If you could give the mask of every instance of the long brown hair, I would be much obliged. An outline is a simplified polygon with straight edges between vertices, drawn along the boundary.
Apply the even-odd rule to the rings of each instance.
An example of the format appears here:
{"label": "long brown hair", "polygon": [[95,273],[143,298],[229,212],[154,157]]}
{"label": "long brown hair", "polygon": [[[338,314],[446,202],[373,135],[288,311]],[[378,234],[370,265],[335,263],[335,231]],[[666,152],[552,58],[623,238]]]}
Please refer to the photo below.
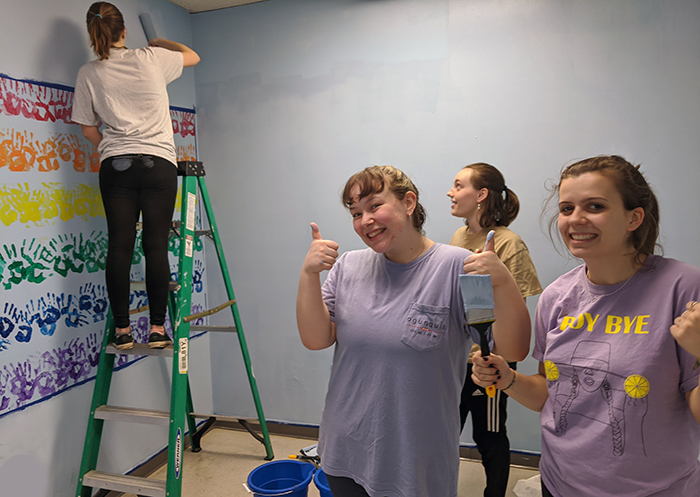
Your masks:
{"label": "long brown hair", "polygon": [[412,225],[419,232],[423,234],[423,225],[427,216],[425,210],[419,201],[419,193],[417,188],[404,172],[390,165],[370,166],[350,177],[345,186],[342,195],[342,202],[349,209],[352,203],[351,191],[356,184],[360,189],[359,199],[364,198],[373,194],[382,192],[386,186],[395,196],[398,200],[402,200],[409,191],[414,193],[416,197],[416,206],[411,216]]}
{"label": "long brown hair", "polygon": [[90,7],[86,16],[87,29],[89,34],[91,45],[96,55],[102,60],[108,59],[111,46],[119,40],[124,29],[124,22],[122,14],[116,6],[106,2],[95,2]]}
{"label": "long brown hair", "polygon": [[482,228],[494,226],[509,226],[519,213],[519,200],[516,194],[505,185],[505,180],[501,172],[495,167],[486,163],[473,163],[463,168],[471,170],[470,182],[475,190],[488,189],[490,193],[482,203],[478,221]]}

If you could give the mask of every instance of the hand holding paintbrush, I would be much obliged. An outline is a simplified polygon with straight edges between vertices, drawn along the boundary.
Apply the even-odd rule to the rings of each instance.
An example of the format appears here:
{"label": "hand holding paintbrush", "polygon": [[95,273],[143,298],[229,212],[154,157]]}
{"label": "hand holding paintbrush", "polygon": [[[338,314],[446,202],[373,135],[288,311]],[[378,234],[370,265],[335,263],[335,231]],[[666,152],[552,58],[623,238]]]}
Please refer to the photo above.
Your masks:
{"label": "hand holding paintbrush", "polygon": [[[495,320],[492,283],[490,274],[466,274],[460,276],[460,287],[462,294],[467,324],[478,331],[480,338],[481,355],[485,357],[491,354],[487,332]],[[488,233],[483,253],[492,252],[495,256],[493,238],[494,234],[493,230]],[[486,386],[486,392],[489,397],[495,397],[495,386]],[[469,263],[465,260],[465,272]]]}

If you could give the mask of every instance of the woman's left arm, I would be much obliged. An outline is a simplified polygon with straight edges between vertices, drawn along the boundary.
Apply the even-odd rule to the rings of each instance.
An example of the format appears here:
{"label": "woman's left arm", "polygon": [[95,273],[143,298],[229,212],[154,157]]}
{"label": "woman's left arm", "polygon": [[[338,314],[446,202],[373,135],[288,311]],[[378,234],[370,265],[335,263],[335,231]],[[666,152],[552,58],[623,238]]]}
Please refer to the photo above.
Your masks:
{"label": "woman's left arm", "polygon": [[686,310],[680,316],[675,319],[673,324],[670,329],[671,334],[678,343],[682,347],[697,358],[700,358],[700,305],[695,301],[691,301],[686,304]]}
{"label": "woman's left arm", "polygon": [[[682,314],[674,320],[674,324],[670,327],[670,332],[679,345],[696,358],[700,358],[700,305],[695,301],[691,301],[686,304],[686,310]],[[700,386],[696,386],[693,390],[686,392],[686,398],[691,411],[697,422],[700,423]]]}
{"label": "woman's left arm", "polygon": [[686,392],[686,398],[691,411],[696,421],[700,424],[700,386],[696,386],[692,391]]}
{"label": "woman's left arm", "polygon": [[516,283],[511,274],[493,250],[493,240],[490,240],[484,253],[471,255],[465,262],[464,269],[466,273],[491,275],[494,299],[494,311],[497,318],[492,327],[494,342],[493,353],[500,355],[510,362],[522,361],[528,355],[530,344],[531,324],[528,309]]}

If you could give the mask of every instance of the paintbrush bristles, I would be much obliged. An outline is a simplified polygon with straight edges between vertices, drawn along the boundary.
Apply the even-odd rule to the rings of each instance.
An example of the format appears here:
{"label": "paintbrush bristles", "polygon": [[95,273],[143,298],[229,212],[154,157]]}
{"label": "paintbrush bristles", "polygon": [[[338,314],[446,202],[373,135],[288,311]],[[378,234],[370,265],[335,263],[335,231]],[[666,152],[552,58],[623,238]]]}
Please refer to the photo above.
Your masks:
{"label": "paintbrush bristles", "polygon": [[464,274],[459,276],[460,289],[462,295],[466,319],[468,324],[491,322],[495,321],[493,293],[491,279],[490,275]]}
{"label": "paintbrush bristles", "polygon": [[495,321],[495,315],[493,309],[468,309],[465,314],[468,325],[473,325],[483,323],[491,323]]}

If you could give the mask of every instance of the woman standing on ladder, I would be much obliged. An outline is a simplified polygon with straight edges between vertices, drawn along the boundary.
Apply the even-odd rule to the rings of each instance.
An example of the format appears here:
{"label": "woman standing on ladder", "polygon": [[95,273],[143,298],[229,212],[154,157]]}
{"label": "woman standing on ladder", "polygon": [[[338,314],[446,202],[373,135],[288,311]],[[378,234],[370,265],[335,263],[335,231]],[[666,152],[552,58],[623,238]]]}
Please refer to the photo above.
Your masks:
{"label": "woman standing on ladder", "polygon": [[[453,187],[447,194],[452,201],[451,214],[456,217],[464,218],[466,226],[457,230],[449,243],[478,253],[484,246],[488,231],[494,230],[495,252],[514,277],[523,298],[541,293],[542,289],[527,248],[520,237],[507,228],[515,219],[519,211],[519,201],[514,192],[506,187],[504,177],[498,169],[486,163],[476,163],[464,167],[455,177]],[[471,379],[472,369],[471,356],[479,347],[475,343],[470,356],[465,382],[461,396],[460,411],[461,425],[463,429],[468,413],[472,415],[472,436],[481,455],[487,479],[484,497],[504,497],[506,493],[510,466],[510,447],[506,429],[506,409],[508,396],[499,390],[493,398],[487,396],[483,388],[477,386]],[[515,369],[516,365],[512,358],[508,358],[510,367]]]}
{"label": "woman standing on ladder", "polygon": [[[150,348],[163,348],[171,342],[164,329],[170,274],[167,246],[177,190],[177,162],[166,86],[181,75],[183,67],[195,66],[201,60],[194,51],[182,44],[163,39],[150,40],[149,47],[133,50],[125,47],[126,30],[121,12],[112,3],[96,2],[90,6],[86,19],[91,45],[98,59],[83,65],[78,73],[73,106],[72,121],[81,124],[83,135],[99,150],[101,163],[99,182],[108,225],[109,245],[106,266],[106,282],[116,329],[115,346],[120,350],[132,348],[134,341],[131,333],[129,316],[130,270],[139,215],[143,216],[143,248],[146,261],[146,285],[150,310],[150,332],[148,343]],[[100,120],[104,125],[103,131],[99,130]]]}

